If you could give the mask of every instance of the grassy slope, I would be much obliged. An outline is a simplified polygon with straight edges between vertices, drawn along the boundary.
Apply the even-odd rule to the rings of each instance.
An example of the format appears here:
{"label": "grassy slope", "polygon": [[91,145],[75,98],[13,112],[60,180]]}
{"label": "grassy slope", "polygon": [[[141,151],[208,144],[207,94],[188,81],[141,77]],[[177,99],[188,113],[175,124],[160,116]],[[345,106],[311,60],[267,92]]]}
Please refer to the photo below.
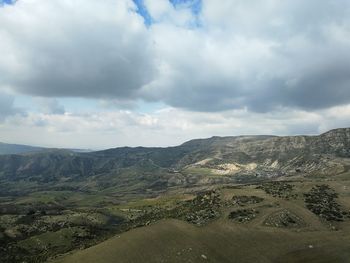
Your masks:
{"label": "grassy slope", "polygon": [[[307,192],[314,184],[327,183],[340,194],[339,199],[344,208],[350,209],[350,181],[334,177],[335,181],[303,181],[295,183],[298,199],[287,200],[279,198],[275,198],[254,186],[247,186],[240,189],[222,189],[222,198],[228,200],[234,195],[254,195],[264,198],[263,203],[251,205],[261,211],[257,218],[245,224],[234,223],[227,219],[227,214],[235,208],[227,208],[220,219],[204,227],[199,227],[177,220],[163,220],[153,225],[132,230],[110,239],[98,245],[66,256],[56,260],[55,263],[92,262],[96,263],[115,262],[127,263],[148,262],[279,262],[349,262],[350,254],[350,224],[348,220],[337,225],[340,231],[332,231],[327,223],[322,221],[315,215],[305,208],[302,193]],[[305,227],[287,229],[263,226],[264,220],[273,213],[282,209],[287,209],[301,217],[306,223]],[[201,256],[205,255],[206,259]]]}
{"label": "grassy slope", "polygon": [[[337,262],[345,262],[350,256],[350,236],[328,231],[308,232],[299,233],[285,230],[265,228],[261,229],[252,229],[242,226],[237,226],[231,223],[219,221],[202,228],[196,227],[180,221],[172,220],[165,220],[149,227],[136,229],[109,240],[100,244],[57,261],[61,263],[82,262],[86,263],[115,262],[203,262],[202,254],[206,256],[208,262]],[[311,243],[315,248],[308,248]]]}

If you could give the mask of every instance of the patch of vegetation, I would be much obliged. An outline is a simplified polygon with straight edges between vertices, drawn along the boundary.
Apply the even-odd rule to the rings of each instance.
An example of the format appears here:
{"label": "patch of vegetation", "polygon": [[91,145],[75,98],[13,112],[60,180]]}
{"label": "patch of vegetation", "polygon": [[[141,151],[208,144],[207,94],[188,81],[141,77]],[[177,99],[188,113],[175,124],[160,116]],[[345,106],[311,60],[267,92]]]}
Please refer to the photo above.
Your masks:
{"label": "patch of vegetation", "polygon": [[187,202],[183,207],[184,211],[188,210],[188,213],[185,213],[185,220],[193,224],[202,225],[216,218],[218,218],[220,214],[219,209],[221,205],[221,201],[219,193],[215,191],[208,192],[202,193],[196,196],[196,198],[192,200]]}
{"label": "patch of vegetation", "polygon": [[215,191],[208,191],[206,192],[198,193],[194,199],[183,202],[181,202],[175,207],[166,209],[159,206],[153,206],[150,210],[146,210],[140,209],[141,215],[134,220],[134,224],[137,226],[147,225],[160,219],[165,218],[174,218],[181,219],[193,224],[198,225],[203,225],[214,219],[218,218],[220,214],[219,208],[221,207],[221,203],[220,194]]}
{"label": "patch of vegetation", "polygon": [[345,217],[350,217],[349,212],[342,211],[341,207],[336,201],[338,194],[331,188],[327,185],[323,184],[324,185],[317,185],[312,188],[308,193],[304,194],[306,206],[310,211],[322,218],[328,221],[343,221]]}
{"label": "patch of vegetation", "polygon": [[293,193],[295,192],[293,191],[295,186],[285,182],[275,181],[273,182],[269,182],[262,184],[257,187],[257,189],[261,189],[265,191],[268,194],[272,195],[273,197],[277,197],[285,199],[293,199],[297,198],[297,194]]}
{"label": "patch of vegetation", "polygon": [[262,202],[264,199],[260,197],[254,196],[247,196],[243,195],[241,196],[233,196],[232,199],[232,204],[235,205],[243,206],[247,205],[256,204]]}
{"label": "patch of vegetation", "polygon": [[228,218],[232,220],[240,223],[244,223],[248,222],[252,220],[256,217],[259,212],[258,210],[254,209],[240,209],[238,210],[233,211],[229,214]]}
{"label": "patch of vegetation", "polygon": [[0,254],[1,262],[44,262],[49,257],[76,249],[93,245],[117,233],[125,231],[128,227],[125,220],[121,217],[110,214],[106,214],[102,209],[86,210],[79,208],[72,210],[56,205],[37,203],[31,205],[27,204],[13,205],[14,209],[11,209],[7,206],[3,206],[2,212],[12,212],[12,214],[0,215],[0,241],[1,245]]}
{"label": "patch of vegetation", "polygon": [[296,228],[305,226],[303,219],[298,216],[290,211],[286,209],[279,211],[272,214],[268,216],[265,220],[263,224],[267,226],[277,227],[282,228]]}

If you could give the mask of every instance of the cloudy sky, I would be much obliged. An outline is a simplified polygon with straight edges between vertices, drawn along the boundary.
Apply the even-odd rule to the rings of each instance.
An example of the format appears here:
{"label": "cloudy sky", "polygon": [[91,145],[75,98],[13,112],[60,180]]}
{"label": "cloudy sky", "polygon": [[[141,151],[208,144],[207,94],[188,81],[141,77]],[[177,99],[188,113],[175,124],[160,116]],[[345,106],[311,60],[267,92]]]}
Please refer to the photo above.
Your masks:
{"label": "cloudy sky", "polygon": [[350,126],[350,0],[344,0],[219,0],[106,0],[102,1],[82,0],[0,0],[0,141],[54,147],[66,147],[99,149],[126,145],[160,146],[177,145],[189,139],[217,135],[264,134],[288,135],[303,134],[317,134],[333,128]]}

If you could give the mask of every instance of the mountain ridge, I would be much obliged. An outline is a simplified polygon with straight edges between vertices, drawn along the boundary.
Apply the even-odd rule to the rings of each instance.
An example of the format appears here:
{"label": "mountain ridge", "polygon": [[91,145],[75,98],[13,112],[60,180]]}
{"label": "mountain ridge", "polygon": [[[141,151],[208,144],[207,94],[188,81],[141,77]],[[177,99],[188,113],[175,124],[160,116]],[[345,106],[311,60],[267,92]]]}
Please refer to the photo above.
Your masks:
{"label": "mountain ridge", "polygon": [[84,152],[91,152],[91,150],[85,149],[78,149],[70,148],[72,149],[66,148],[52,148],[48,147],[34,146],[22,144],[17,144],[0,142],[0,155],[19,154],[27,154],[44,152],[57,151],[61,151]]}
{"label": "mountain ridge", "polygon": [[317,136],[257,136],[215,137],[188,142],[178,146],[164,148],[160,147],[122,147],[87,153],[80,153],[61,150],[45,151],[21,155],[0,155],[0,185],[5,192],[7,182],[15,182],[26,181],[35,182],[44,188],[46,184],[69,186],[76,185],[76,189],[81,189],[83,184],[85,189],[93,190],[111,187],[137,187],[140,191],[144,188],[162,185],[164,190],[174,186],[190,186],[214,183],[235,182],[292,176],[308,176],[315,173],[326,174],[344,171],[350,167],[348,163],[350,156],[350,128],[332,130]]}
{"label": "mountain ridge", "polygon": [[46,149],[43,147],[33,146],[18,144],[13,144],[0,142],[0,154],[16,154],[25,153],[36,152]]}
{"label": "mountain ridge", "polygon": [[[223,140],[241,140],[258,139],[285,138],[311,137],[322,136],[327,136],[331,135],[335,133],[337,134],[341,133],[346,134],[350,138],[350,127],[343,128],[332,129],[323,133],[314,135],[271,135],[266,134],[264,135],[248,135],[226,136],[213,136],[206,138],[202,138],[192,139],[175,146],[163,146],[165,147],[158,146],[154,147],[138,146],[133,147],[131,146],[127,146],[108,148],[100,150],[80,149],[67,148],[45,147],[14,143],[10,143],[0,142],[0,154],[15,154],[30,153],[34,153],[42,151],[69,150],[75,152],[81,153],[90,152],[101,152],[110,151],[118,149],[167,149],[171,148],[192,145],[190,146],[200,145],[201,142],[213,142]],[[5,152],[7,147],[9,148],[9,152]]]}

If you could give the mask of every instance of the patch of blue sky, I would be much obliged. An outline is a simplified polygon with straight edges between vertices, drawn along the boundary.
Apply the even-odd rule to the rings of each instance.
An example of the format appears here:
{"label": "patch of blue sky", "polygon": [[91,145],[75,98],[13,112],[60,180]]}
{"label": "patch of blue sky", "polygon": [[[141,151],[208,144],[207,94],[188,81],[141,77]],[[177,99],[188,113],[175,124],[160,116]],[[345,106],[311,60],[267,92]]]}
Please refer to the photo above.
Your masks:
{"label": "patch of blue sky", "polygon": [[[176,8],[181,8],[185,7],[186,8],[190,8],[192,12],[196,18],[196,21],[194,26],[200,26],[199,20],[198,19],[198,15],[200,14],[202,7],[202,0],[169,0],[172,5]],[[144,19],[145,24],[146,26],[150,26],[155,22],[149,13],[146,6],[144,2],[144,0],[133,0],[137,7],[137,13],[141,15]]]}
{"label": "patch of blue sky", "polygon": [[146,26],[150,26],[153,22],[153,20],[146,7],[143,0],[133,0],[137,7],[137,13],[141,15],[144,19],[144,22]]}
{"label": "patch of blue sky", "polygon": [[[74,98],[56,98],[58,104],[63,106],[67,112],[75,112],[77,113],[94,111],[94,112],[99,110],[96,100],[92,99]],[[16,95],[14,102],[14,107],[22,109],[28,112],[35,112],[40,113],[41,111],[40,105],[38,105],[38,102],[35,97],[28,96],[24,95]]]}
{"label": "patch of blue sky", "polygon": [[14,0],[0,0],[0,6],[7,4],[10,5],[14,3],[16,1]]}
{"label": "patch of blue sky", "polygon": [[190,8],[193,14],[195,15],[199,15],[200,12],[202,7],[202,0],[170,0],[170,1],[173,5],[175,8],[180,7],[186,6],[186,7]]}
{"label": "patch of blue sky", "polygon": [[166,108],[170,107],[161,102],[150,102],[142,101],[142,100],[138,102],[137,112],[142,113],[149,114],[154,113],[165,108]]}
{"label": "patch of blue sky", "polygon": [[194,17],[194,19],[188,26],[191,28],[198,28],[202,26],[199,16],[202,8],[202,0],[169,0],[173,5],[176,8],[188,8],[191,10]]}
{"label": "patch of blue sky", "polygon": [[81,113],[88,112],[97,112],[102,111],[98,105],[98,101],[94,99],[80,98],[58,98],[57,100],[59,104],[63,106],[67,112]]}

